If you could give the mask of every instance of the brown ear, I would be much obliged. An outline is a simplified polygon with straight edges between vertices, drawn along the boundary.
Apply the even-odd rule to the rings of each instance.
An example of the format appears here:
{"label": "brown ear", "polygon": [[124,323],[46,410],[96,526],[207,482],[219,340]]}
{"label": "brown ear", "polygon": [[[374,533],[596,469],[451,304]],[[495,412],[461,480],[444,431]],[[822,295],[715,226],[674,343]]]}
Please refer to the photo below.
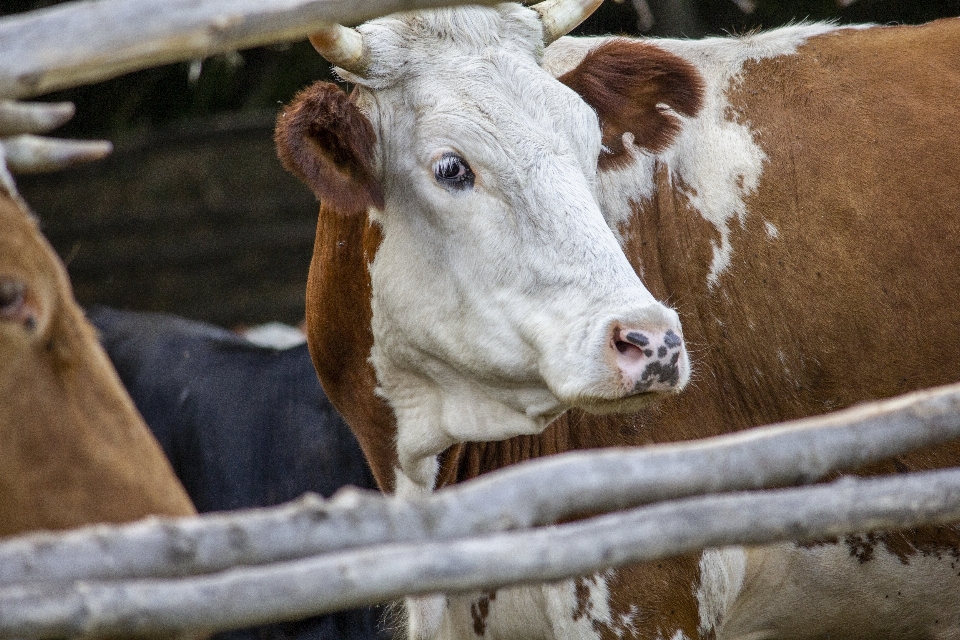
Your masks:
{"label": "brown ear", "polygon": [[575,91],[597,111],[600,121],[604,146],[610,151],[601,155],[599,162],[600,169],[614,168],[626,160],[622,139],[624,132],[632,132],[637,145],[652,152],[664,151],[680,131],[681,123],[673,112],[688,116],[696,115],[703,103],[704,81],[693,65],[651,43],[615,38],[602,44],[588,53],[577,67],[558,78]]}
{"label": "brown ear", "polygon": [[278,116],[274,139],[279,157],[285,168],[302,180],[312,189],[319,200],[334,209],[344,213],[365,213],[369,206],[383,207],[383,189],[373,170],[374,148],[376,137],[370,122],[342,90],[333,83],[317,82],[297,94]]}

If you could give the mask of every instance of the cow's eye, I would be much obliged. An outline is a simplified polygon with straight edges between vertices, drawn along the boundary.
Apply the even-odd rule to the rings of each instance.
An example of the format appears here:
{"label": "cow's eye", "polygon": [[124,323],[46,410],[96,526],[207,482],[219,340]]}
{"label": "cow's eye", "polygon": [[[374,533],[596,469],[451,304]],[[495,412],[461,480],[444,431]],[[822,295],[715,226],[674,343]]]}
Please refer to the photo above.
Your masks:
{"label": "cow's eye", "polygon": [[21,322],[27,329],[32,331],[36,325],[36,319],[26,308],[26,284],[20,281],[0,279],[0,320]]}
{"label": "cow's eye", "polygon": [[461,157],[455,153],[451,152],[446,152],[435,162],[434,169],[436,179],[440,184],[448,188],[459,190],[467,189],[472,187],[474,183],[474,175],[468,163]]}
{"label": "cow's eye", "polygon": [[9,280],[0,280],[0,315],[8,314],[12,315],[16,311],[24,304],[26,288],[23,282]]}

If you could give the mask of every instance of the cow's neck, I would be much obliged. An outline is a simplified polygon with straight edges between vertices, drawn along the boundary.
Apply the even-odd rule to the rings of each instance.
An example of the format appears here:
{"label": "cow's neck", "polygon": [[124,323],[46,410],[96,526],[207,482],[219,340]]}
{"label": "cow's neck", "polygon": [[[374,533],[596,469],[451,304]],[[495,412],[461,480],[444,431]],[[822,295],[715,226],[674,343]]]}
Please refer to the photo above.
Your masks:
{"label": "cow's neck", "polygon": [[394,482],[396,425],[393,413],[387,403],[376,394],[376,375],[368,359],[374,338],[370,330],[371,307],[370,303],[371,287],[367,266],[375,254],[381,240],[380,227],[370,223],[366,215],[340,212],[324,204],[320,211],[307,289],[306,317],[311,355],[325,393],[350,425],[371,465],[374,476],[382,490],[391,491]]}

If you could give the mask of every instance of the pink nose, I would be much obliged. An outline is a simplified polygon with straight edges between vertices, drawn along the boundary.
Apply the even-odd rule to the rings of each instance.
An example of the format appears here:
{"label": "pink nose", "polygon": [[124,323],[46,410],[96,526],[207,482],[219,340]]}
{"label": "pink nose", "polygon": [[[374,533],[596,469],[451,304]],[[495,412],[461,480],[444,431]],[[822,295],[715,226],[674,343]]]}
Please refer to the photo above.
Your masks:
{"label": "pink nose", "polygon": [[656,331],[619,328],[614,331],[612,342],[617,364],[626,386],[632,389],[632,393],[652,391],[672,391],[677,389],[682,377],[682,356],[684,349],[682,337],[671,329]]}

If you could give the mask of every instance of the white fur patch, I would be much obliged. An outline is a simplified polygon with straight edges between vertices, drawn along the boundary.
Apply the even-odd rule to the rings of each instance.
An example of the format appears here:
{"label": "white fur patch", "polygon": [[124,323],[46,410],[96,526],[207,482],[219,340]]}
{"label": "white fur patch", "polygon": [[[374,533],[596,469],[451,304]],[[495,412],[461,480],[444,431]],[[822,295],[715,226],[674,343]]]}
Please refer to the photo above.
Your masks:
{"label": "white fur patch", "polygon": [[733,607],[728,609],[715,631],[717,638],[930,638],[943,639],[960,637],[960,611],[956,596],[960,587],[960,570],[953,550],[930,553],[905,545],[897,548],[907,556],[892,553],[881,540],[862,535],[831,543],[807,546],[785,543],[748,548],[746,554],[749,575]]}
{"label": "white fur patch", "polygon": [[[653,169],[655,160],[667,164],[673,184],[681,188],[692,205],[720,233],[719,241],[714,243],[708,281],[711,288],[718,284],[720,275],[728,269],[732,257],[731,226],[733,219],[743,225],[747,215],[745,200],[758,186],[766,156],[754,139],[749,123],[731,120],[728,94],[736,85],[743,66],[747,61],[791,55],[810,38],[837,30],[836,25],[812,24],[786,27],[741,38],[710,38],[702,40],[655,40],[650,42],[687,60],[700,71],[706,86],[703,108],[695,118],[681,118],[684,122],[680,135],[669,149],[655,157],[626,144],[636,161],[625,168],[604,172],[600,176],[601,203],[608,221],[615,230],[633,214],[629,203],[649,200],[653,192]],[[589,50],[603,42],[607,38],[561,38],[545,51],[544,66],[551,73],[562,74],[575,66]]]}
{"label": "white fur patch", "polygon": [[444,616],[447,606],[447,597],[441,594],[406,598],[404,602],[408,620],[408,640],[430,640],[439,636]]}
{"label": "white fur patch", "polygon": [[306,343],[306,335],[297,328],[280,322],[270,322],[255,326],[242,332],[243,337],[259,346],[282,350],[289,349]]}
{"label": "white fur patch", "polygon": [[544,586],[545,597],[556,638],[601,638],[598,627],[606,627],[616,638],[633,637],[637,634],[636,622],[638,617],[638,609],[634,605],[626,614],[619,614],[611,609],[609,583],[614,574],[613,569],[596,575],[561,582]]}
{"label": "white fur patch", "polygon": [[609,582],[616,572],[610,570],[591,576],[564,580],[542,585],[505,588],[492,592],[452,595],[436,640],[461,640],[468,637],[502,640],[599,640],[609,634],[616,638],[636,638],[638,631],[636,622],[641,616],[636,605],[624,614],[611,610]]}
{"label": "white fur patch", "polygon": [[599,173],[599,197],[602,211],[607,222],[617,235],[622,247],[624,242],[620,232],[621,226],[632,218],[634,204],[639,204],[652,198],[654,191],[655,156],[638,147],[634,142],[634,134],[627,132],[622,135],[624,150],[633,160],[622,167],[604,171]]}
{"label": "white fur patch", "polygon": [[731,107],[727,94],[735,87],[743,66],[748,61],[792,55],[809,38],[836,30],[834,25],[814,24],[787,27],[738,39],[713,38],[699,41],[661,41],[657,44],[696,65],[707,83],[704,106],[700,114],[686,124],[675,145],[664,154],[666,162],[672,167],[692,205],[720,234],[720,242],[713,245],[713,257],[707,280],[711,288],[718,284],[720,275],[730,266],[732,252],[730,224],[734,218],[743,226],[747,215],[745,200],[758,186],[766,156],[754,139],[748,122],[739,122],[729,119]]}
{"label": "white fur patch", "polygon": [[697,599],[699,612],[699,633],[704,636],[716,631],[742,590],[746,568],[746,555],[743,547],[728,547],[720,549],[708,549],[702,553],[700,563],[700,584],[695,593]]}

